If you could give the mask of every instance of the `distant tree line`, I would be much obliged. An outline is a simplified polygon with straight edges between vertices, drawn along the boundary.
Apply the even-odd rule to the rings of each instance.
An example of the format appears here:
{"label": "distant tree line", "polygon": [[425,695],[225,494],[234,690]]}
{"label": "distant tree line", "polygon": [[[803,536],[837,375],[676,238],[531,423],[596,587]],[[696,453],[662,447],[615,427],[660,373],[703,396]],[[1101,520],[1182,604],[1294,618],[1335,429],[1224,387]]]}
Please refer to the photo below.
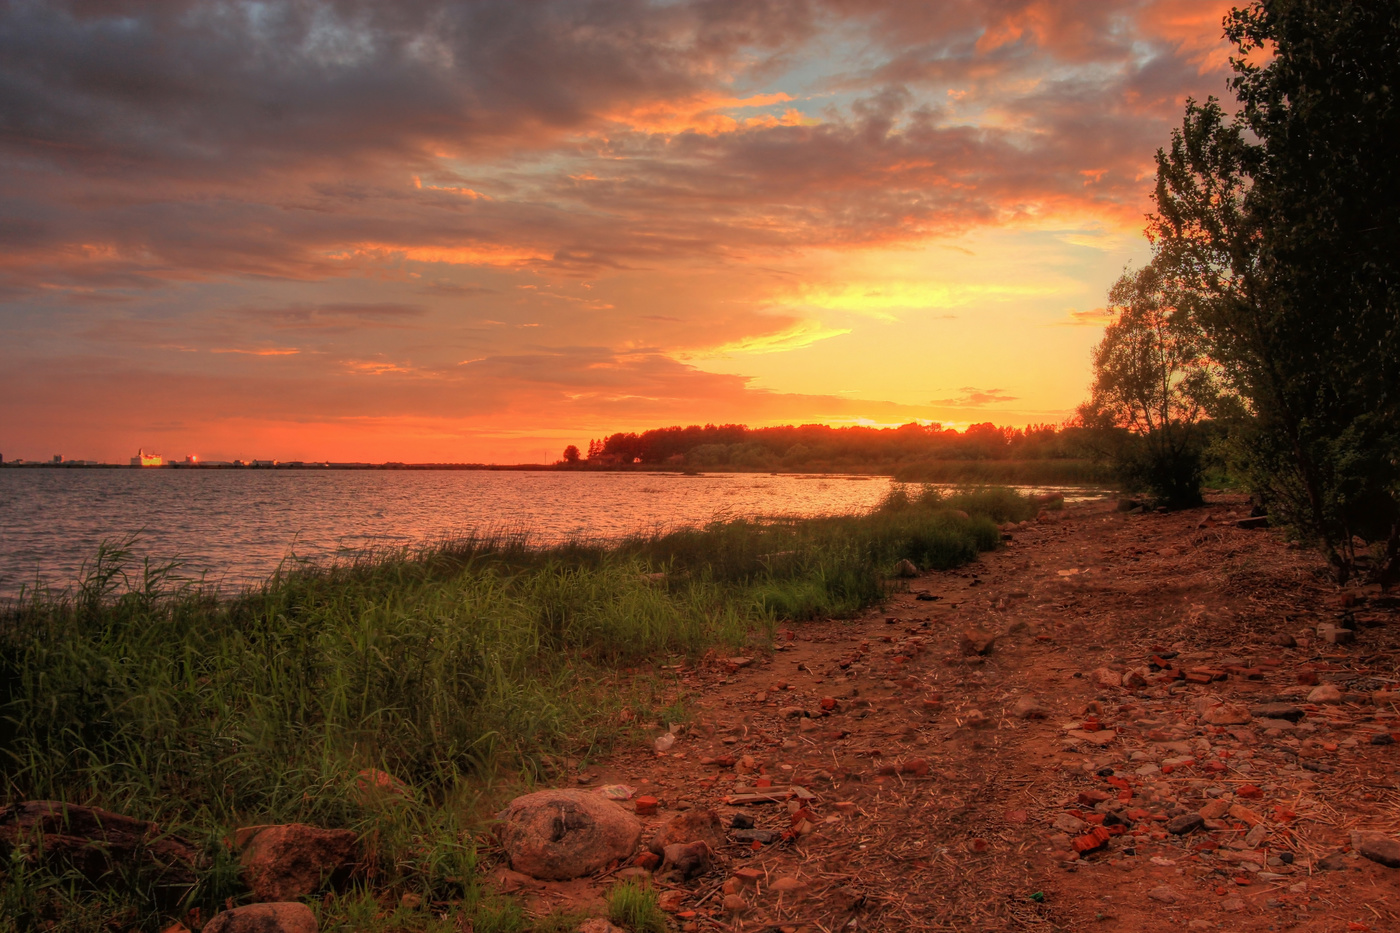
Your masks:
{"label": "distant tree line", "polygon": [[1217,99],[1188,101],[1182,125],[1157,154],[1156,210],[1148,222],[1154,257],[1147,268],[1125,274],[1110,292],[1110,309],[1118,313],[1094,355],[1095,387],[1081,414],[1086,425],[1121,428],[1111,452],[1124,482],[1149,490],[1169,504],[1198,502],[1202,459],[1214,441],[1273,517],[1322,549],[1342,582],[1362,570],[1393,581],[1400,550],[1400,193],[1400,2],[1372,0],[1258,0],[1225,16],[1225,36],[1236,48],[1230,85],[1238,105],[1228,114]]}
{"label": "distant tree line", "polygon": [[[634,433],[617,433],[589,443],[585,460],[594,464],[682,465],[695,468],[788,469],[865,466],[874,468],[932,460],[1014,460],[1081,459],[1090,456],[1092,446],[1086,443],[1085,429],[1075,426],[1033,425],[1022,428],[999,427],[991,423],[974,424],[962,432],[935,424],[910,423],[890,429],[859,426],[835,427],[820,424],[751,428],[740,424],[675,426]],[[566,450],[565,461],[572,462]]]}

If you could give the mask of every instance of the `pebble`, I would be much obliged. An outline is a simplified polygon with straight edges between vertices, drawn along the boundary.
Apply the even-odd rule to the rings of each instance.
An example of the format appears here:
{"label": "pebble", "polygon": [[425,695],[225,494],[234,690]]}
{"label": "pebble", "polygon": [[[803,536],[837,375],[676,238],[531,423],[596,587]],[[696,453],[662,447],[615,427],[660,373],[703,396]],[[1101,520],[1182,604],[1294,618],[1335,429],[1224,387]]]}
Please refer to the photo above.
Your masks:
{"label": "pebble", "polygon": [[1186,813],[1173,818],[1165,824],[1165,830],[1175,835],[1184,835],[1203,828],[1205,821],[1200,813]]}
{"label": "pebble", "polygon": [[1341,702],[1343,695],[1342,691],[1336,686],[1332,684],[1322,684],[1313,689],[1307,697],[1309,703],[1322,704],[1333,704]]}

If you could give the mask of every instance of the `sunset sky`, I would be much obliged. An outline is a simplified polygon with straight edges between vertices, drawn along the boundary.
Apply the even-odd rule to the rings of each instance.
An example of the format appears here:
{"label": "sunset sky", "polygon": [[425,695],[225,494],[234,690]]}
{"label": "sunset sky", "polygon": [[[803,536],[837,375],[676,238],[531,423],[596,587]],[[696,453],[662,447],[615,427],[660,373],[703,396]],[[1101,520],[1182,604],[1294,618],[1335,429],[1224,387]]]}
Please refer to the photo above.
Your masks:
{"label": "sunset sky", "polygon": [[556,459],[563,446],[616,431],[688,423],[1060,422],[1085,395],[1106,290],[1126,265],[1143,263],[1155,148],[1165,143],[1187,96],[1225,95],[1228,51],[1219,24],[1230,3],[1207,0],[619,0],[431,2],[4,0],[0,8],[0,445],[4,457],[127,459],[140,445],[170,457],[514,462]]}

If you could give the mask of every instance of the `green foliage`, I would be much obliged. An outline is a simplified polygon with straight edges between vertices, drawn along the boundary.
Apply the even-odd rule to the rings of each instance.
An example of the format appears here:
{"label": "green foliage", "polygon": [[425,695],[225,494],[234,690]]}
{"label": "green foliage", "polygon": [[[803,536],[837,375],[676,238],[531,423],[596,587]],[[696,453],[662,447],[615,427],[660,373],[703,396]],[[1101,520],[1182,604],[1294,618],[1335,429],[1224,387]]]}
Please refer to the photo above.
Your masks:
{"label": "green foliage", "polygon": [[1109,292],[1109,309],[1117,314],[1093,352],[1094,381],[1090,400],[1081,407],[1081,419],[1090,426],[1123,429],[1112,449],[1114,464],[1120,480],[1130,491],[1147,490],[1166,505],[1185,506],[1199,504],[1205,436],[1200,423],[1220,397],[1216,372],[1206,355],[1204,336],[1156,262],[1134,273],[1125,273]]}
{"label": "green foliage", "polygon": [[1113,474],[1088,456],[1089,449],[1080,447],[1074,450],[1076,457],[1012,460],[1000,459],[930,460],[904,465],[895,470],[894,477],[897,481],[909,483],[1038,485],[1092,485],[1112,482]]}
{"label": "green foliage", "polygon": [[1385,542],[1382,572],[1394,573],[1400,545],[1400,230],[1400,174],[1394,171],[1394,142],[1399,136],[1400,6],[1356,0],[1258,0],[1226,17],[1226,35],[1237,47],[1232,84],[1241,108],[1229,119],[1216,101],[1189,102],[1182,127],[1158,156],[1157,212],[1150,228],[1158,264],[1172,277],[1252,419],[1236,438],[1241,462],[1274,514],[1322,546],[1342,580],[1359,568],[1352,537]]}
{"label": "green foliage", "polygon": [[666,933],[665,913],[660,910],[655,891],[650,887],[628,881],[617,884],[609,890],[607,897],[609,920],[632,933]]}

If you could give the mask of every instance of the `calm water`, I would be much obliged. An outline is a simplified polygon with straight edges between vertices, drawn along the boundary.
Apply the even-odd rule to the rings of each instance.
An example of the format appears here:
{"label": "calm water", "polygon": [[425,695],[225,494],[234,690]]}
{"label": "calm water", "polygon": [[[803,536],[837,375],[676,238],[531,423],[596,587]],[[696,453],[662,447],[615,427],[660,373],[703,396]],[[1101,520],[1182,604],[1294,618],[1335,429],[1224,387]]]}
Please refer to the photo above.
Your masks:
{"label": "calm water", "polygon": [[719,516],[839,514],[867,510],[889,490],[889,478],[739,474],[688,476],[669,474],[513,472],[238,471],[0,469],[0,594],[11,596],[40,579],[52,587],[71,586],[103,540],[116,541],[140,532],[132,549],[138,556],[185,561],[180,573],[234,586],[262,580],[287,556],[319,560],[363,549],[423,543],[474,530],[529,529],[538,541],[554,541],[572,536],[615,537],[656,527],[700,524]]}

